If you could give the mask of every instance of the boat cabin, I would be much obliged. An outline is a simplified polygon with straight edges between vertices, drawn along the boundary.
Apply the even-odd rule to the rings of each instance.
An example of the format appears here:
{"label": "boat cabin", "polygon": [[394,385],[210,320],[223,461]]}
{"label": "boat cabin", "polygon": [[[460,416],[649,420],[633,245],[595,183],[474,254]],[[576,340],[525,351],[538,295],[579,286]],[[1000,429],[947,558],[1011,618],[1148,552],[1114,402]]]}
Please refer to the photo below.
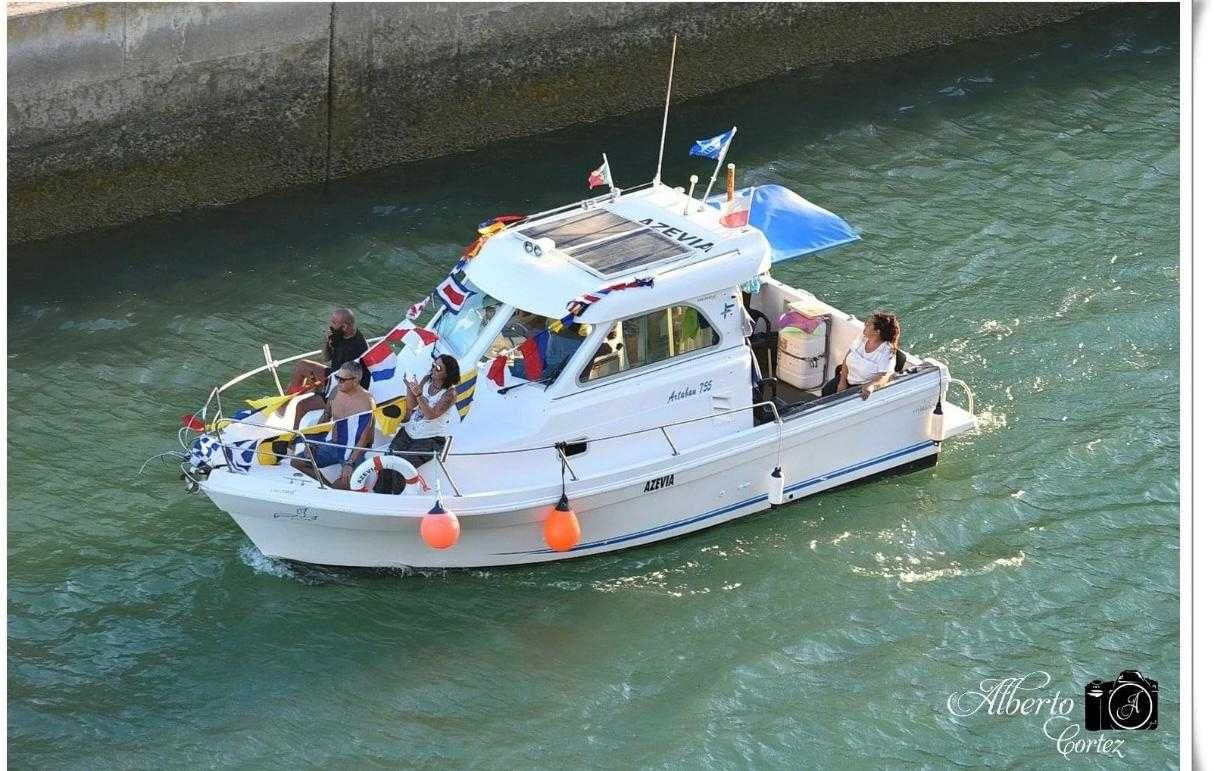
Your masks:
{"label": "boat cabin", "polygon": [[[565,440],[575,455],[587,439],[689,421],[666,430],[671,446],[696,443],[772,419],[755,410],[757,383],[767,382],[759,400],[777,402],[786,408],[814,399],[825,377],[812,384],[778,381],[773,323],[793,306],[812,316],[829,319],[817,368],[830,373],[864,324],[807,294],[769,279],[774,249],[768,235],[757,226],[725,227],[720,208],[689,199],[682,190],[659,185],[620,195],[605,196],[528,218],[488,239],[457,281],[464,300],[456,308],[444,302],[427,327],[440,334],[439,351],[456,356],[463,373],[478,372],[474,404],[452,436],[461,452],[537,446]],[[559,324],[570,316],[570,303],[593,297],[571,324]],[[650,451],[638,441],[638,457]],[[500,356],[496,379],[489,378]]]}

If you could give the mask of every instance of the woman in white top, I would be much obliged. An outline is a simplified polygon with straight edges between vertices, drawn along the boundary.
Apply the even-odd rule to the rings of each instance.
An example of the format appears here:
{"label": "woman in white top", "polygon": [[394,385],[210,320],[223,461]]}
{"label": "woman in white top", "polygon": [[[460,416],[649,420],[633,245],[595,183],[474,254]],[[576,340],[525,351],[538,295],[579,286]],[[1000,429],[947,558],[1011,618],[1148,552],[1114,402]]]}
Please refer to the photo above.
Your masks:
{"label": "woman in white top", "polygon": [[851,345],[842,363],[836,371],[836,377],[826,383],[821,391],[823,396],[859,386],[861,399],[866,399],[876,390],[887,385],[894,372],[896,355],[900,337],[900,325],[896,315],[877,311],[869,317],[860,336]]}
{"label": "woman in white top", "polygon": [[453,356],[443,354],[435,359],[430,373],[420,382],[406,380],[407,396],[406,410],[407,420],[390,443],[390,451],[403,457],[416,465],[420,465],[427,460],[426,456],[442,450],[452,425],[459,419],[455,403],[455,387],[460,379],[458,362]]}

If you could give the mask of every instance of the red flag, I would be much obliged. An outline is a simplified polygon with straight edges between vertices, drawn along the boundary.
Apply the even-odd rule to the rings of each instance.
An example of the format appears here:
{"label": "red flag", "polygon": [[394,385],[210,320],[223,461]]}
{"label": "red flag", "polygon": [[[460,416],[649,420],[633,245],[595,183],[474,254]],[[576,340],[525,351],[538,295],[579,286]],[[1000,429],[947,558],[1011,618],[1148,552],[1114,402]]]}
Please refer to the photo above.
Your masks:
{"label": "red flag", "polygon": [[438,334],[422,327],[413,327],[402,332],[401,339],[403,339],[404,334],[410,332],[416,334],[421,341],[423,345],[431,345],[435,343],[440,339]]}
{"label": "red flag", "polygon": [[607,184],[606,177],[607,164],[605,163],[590,173],[588,179],[589,189],[594,189],[595,187],[602,186]]}
{"label": "red flag", "polygon": [[494,358],[487,372],[487,377],[500,387],[504,386],[505,380],[505,370],[507,361],[507,357],[503,354]]}
{"label": "red flag", "polygon": [[740,191],[733,201],[726,204],[726,212],[719,220],[723,226],[731,228],[741,227],[747,225],[754,191],[753,187],[744,191]]}
{"label": "red flag", "polygon": [[410,306],[407,311],[406,316],[408,320],[412,321],[418,318],[429,304],[431,299],[428,294],[424,299]]}
{"label": "red flag", "polygon": [[393,354],[393,351],[387,340],[389,339],[385,338],[367,350],[362,357],[362,362],[365,366],[370,367],[380,364]]}
{"label": "red flag", "polygon": [[400,343],[411,327],[395,327],[386,336],[367,350],[361,357],[362,362],[365,366],[370,367],[380,364],[394,353],[390,343]]}
{"label": "red flag", "polygon": [[436,290],[437,295],[441,303],[452,313],[458,313],[471,292],[452,274],[447,276],[439,285]]}
{"label": "red flag", "polygon": [[181,425],[195,431],[204,431],[206,427],[204,422],[195,415],[193,414],[186,414],[182,416]]}
{"label": "red flag", "polygon": [[538,380],[542,374],[545,365],[544,358],[549,333],[546,329],[527,339],[519,348],[523,359],[525,377],[529,380]]}

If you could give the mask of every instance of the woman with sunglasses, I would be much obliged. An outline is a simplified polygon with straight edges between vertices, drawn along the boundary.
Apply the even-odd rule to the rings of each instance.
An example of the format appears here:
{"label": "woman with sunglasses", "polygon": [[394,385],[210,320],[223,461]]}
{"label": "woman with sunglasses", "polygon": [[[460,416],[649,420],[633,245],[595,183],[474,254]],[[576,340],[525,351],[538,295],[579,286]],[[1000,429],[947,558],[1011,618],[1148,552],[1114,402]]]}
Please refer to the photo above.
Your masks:
{"label": "woman with sunglasses", "polygon": [[393,439],[389,448],[392,453],[403,457],[418,467],[444,447],[451,426],[458,422],[459,416],[455,404],[455,387],[460,382],[459,364],[453,356],[444,354],[434,359],[430,373],[419,382],[406,379],[407,401],[406,410],[407,420]]}

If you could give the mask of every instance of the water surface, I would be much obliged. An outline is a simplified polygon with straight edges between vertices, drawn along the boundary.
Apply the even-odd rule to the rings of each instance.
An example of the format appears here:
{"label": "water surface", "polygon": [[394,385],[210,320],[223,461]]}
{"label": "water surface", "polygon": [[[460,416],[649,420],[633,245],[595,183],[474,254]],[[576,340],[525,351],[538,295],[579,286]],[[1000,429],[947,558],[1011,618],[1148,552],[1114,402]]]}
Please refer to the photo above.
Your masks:
{"label": "water surface", "polygon": [[260,363],[262,341],[282,353],[314,347],[331,304],[354,305],[366,331],[382,330],[443,276],[481,218],[574,200],[604,150],[623,185],[651,178],[660,116],[655,110],[316,188],[9,251],[8,750],[13,767],[103,767],[329,765],[938,767],[951,764],[1050,765],[1062,762],[1039,717],[950,716],[946,698],[987,678],[1047,671],[1082,719],[1082,685],[1133,667],[1160,681],[1160,730],[1125,736],[1124,759],[1100,758],[1101,765],[1178,765],[1178,385],[1179,20],[1174,6],[1122,7],[1024,34],[821,73],[799,73],[674,108],[665,179],[712,172],[680,149],[735,124],[742,128],[730,154],[745,184],[778,182],[843,215],[864,234],[862,243],[776,268],[775,275],[859,314],[881,305],[901,314],[909,348],[944,360],[976,390],[983,431],[947,445],[937,469],[823,495],[672,542],[550,566],[405,574],[307,568],[268,561],[205,498],[185,495],[169,469],[142,460],[172,446],[176,421],[216,383]]}

